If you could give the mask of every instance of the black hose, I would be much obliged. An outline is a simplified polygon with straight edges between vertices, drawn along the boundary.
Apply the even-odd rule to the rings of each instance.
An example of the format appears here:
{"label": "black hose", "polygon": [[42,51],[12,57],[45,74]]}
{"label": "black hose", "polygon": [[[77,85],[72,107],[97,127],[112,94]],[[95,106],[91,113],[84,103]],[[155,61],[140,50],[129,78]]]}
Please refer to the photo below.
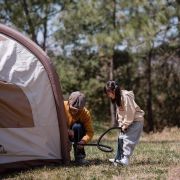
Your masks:
{"label": "black hose", "polygon": [[[85,146],[97,146],[98,149],[104,152],[112,152],[113,150],[113,148],[107,145],[101,144],[100,145],[101,140],[104,136],[106,134],[110,131],[114,129],[118,129],[122,131],[123,130],[119,127],[112,127],[107,130],[98,138],[97,143],[93,143],[83,144],[84,147]],[[81,145],[82,145],[82,144],[78,144]]]}

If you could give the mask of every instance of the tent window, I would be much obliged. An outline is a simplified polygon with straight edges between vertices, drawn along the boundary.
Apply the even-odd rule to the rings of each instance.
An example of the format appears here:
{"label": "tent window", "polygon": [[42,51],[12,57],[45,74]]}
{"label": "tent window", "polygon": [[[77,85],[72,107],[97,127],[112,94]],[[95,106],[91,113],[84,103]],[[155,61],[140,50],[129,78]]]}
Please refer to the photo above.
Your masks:
{"label": "tent window", "polygon": [[25,94],[20,87],[17,86],[17,85],[1,81],[0,82],[0,128],[18,128],[33,127],[34,125],[31,107],[29,102]]}

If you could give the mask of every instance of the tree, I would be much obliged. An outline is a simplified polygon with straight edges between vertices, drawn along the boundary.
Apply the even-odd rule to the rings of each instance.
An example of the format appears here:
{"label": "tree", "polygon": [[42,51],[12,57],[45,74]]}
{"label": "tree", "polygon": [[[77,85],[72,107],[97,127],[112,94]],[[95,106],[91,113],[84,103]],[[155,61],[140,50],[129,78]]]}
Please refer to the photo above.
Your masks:
{"label": "tree", "polygon": [[[170,22],[175,17],[175,9],[176,3],[161,1],[147,1],[143,0],[129,1],[121,1],[117,0],[111,1],[84,1],[81,0],[77,1],[66,2],[64,13],[60,20],[63,22],[63,27],[59,34],[60,39],[63,39],[63,49],[71,45],[71,52],[82,47],[86,47],[87,52],[94,48],[98,54],[98,58],[103,62],[103,66],[106,70],[107,73],[103,75],[104,82],[108,79],[120,79],[123,83],[122,77],[128,77],[126,80],[125,85],[129,85],[136,81],[140,77],[137,77],[132,81],[135,76],[135,68],[143,67],[140,59],[134,58],[130,58],[131,63],[128,63],[128,58],[125,64],[123,64],[123,59],[118,58],[121,63],[119,67],[114,67],[114,60],[116,49],[118,52],[120,48],[124,48],[130,56],[140,53],[139,57],[143,57],[147,61],[144,61],[147,74],[144,77],[147,83],[146,89],[147,93],[147,118],[150,132],[154,129],[153,125],[152,102],[153,97],[152,86],[152,60],[154,57],[154,50],[158,44],[161,44],[170,39],[165,35],[172,26]],[[111,107],[111,114],[113,118],[113,112]],[[136,67],[132,65],[136,63]],[[112,120],[112,124],[114,124],[114,120]],[[121,74],[121,77],[118,75]]]}
{"label": "tree", "polygon": [[52,34],[54,33],[54,29],[52,29],[53,18],[57,15],[61,9],[61,7],[62,7],[60,3],[62,1],[44,0],[27,0],[7,0],[9,1],[4,0],[0,0],[0,22],[5,24],[12,25],[19,29],[22,32],[26,33],[31,39],[45,50],[48,46],[47,41],[48,38],[52,38]]}
{"label": "tree", "polygon": [[[65,5],[65,12],[63,17],[62,15],[64,25],[60,32],[58,37],[59,39],[63,38],[63,48],[69,45],[73,45],[72,51],[76,51],[76,49],[84,46],[88,47],[87,52],[92,50],[93,48],[97,51],[100,61],[103,62],[103,66],[106,66],[108,74],[106,72],[104,75],[104,82],[110,79],[114,79],[113,71],[114,73],[113,57],[115,46],[120,42],[121,38],[120,32],[116,26],[116,5],[117,5],[116,1],[111,2],[107,1],[85,1],[79,0],[81,1],[74,1],[71,3]],[[115,115],[114,107],[111,103],[111,113],[112,125],[116,124],[115,123]],[[83,39],[86,42],[82,43]]]}
{"label": "tree", "polygon": [[[103,87],[106,81],[110,79],[115,79],[120,81],[121,86],[129,89],[133,89],[136,95],[136,99],[142,108],[146,106],[145,113],[145,118],[147,123],[146,127],[147,131],[153,131],[160,127],[160,124],[172,126],[179,124],[177,119],[179,110],[177,101],[179,93],[179,75],[177,69],[179,60],[180,24],[180,4],[179,0],[157,0],[133,0],[135,1],[117,0],[110,1],[104,0],[86,0],[68,0],[64,1],[48,0],[44,1],[30,0],[8,0],[10,1],[0,0],[0,22],[6,24],[13,25],[22,32],[28,35],[48,53],[54,61],[61,79],[65,96],[75,90],[83,90],[87,96],[88,101],[94,115],[100,119],[107,119],[111,116],[111,124],[115,125],[114,112],[114,108],[112,105],[108,112],[108,101],[103,92]],[[54,40],[54,35],[56,31],[57,44]],[[162,108],[162,103],[166,104],[166,108]],[[59,21],[54,17],[59,16]],[[170,113],[165,110],[168,109]],[[56,49],[52,49],[56,46]]]}

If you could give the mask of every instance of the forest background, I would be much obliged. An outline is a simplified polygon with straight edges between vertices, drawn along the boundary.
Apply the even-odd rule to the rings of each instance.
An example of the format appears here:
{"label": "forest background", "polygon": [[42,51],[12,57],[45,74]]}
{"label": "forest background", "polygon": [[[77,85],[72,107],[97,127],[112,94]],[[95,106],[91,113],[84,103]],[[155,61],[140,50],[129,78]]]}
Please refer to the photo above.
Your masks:
{"label": "forest background", "polygon": [[110,122],[112,126],[116,124],[115,117],[115,108],[104,95],[103,88],[106,82],[111,79],[117,80],[124,89],[133,90],[136,98],[136,101],[145,112],[145,123],[144,130],[147,132],[161,131],[166,127],[180,126],[180,65],[180,0],[135,0],[131,1],[123,0],[26,0],[0,0],[0,23],[10,26],[16,29],[32,39],[36,43],[47,53],[54,64],[59,75],[65,100],[72,91],[79,90],[86,94],[88,108],[91,110],[94,121],[102,122]]}

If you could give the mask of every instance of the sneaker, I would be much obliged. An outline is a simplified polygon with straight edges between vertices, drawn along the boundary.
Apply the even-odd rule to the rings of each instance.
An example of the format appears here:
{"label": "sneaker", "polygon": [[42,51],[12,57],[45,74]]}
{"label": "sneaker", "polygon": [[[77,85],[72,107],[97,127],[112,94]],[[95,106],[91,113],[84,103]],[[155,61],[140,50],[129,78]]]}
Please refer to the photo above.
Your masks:
{"label": "sneaker", "polygon": [[118,163],[119,163],[124,166],[127,166],[129,164],[129,160],[128,157],[124,156]]}
{"label": "sneaker", "polygon": [[116,159],[116,160],[112,158],[113,159],[109,159],[110,162],[113,163],[114,167],[115,166],[121,165],[120,160]]}
{"label": "sneaker", "polygon": [[108,160],[110,161],[108,162],[110,162],[114,163],[115,161],[115,159],[113,158]]}
{"label": "sneaker", "polygon": [[117,159],[116,160],[113,158],[108,160],[110,161],[109,162],[115,163],[114,162],[120,163],[119,162],[121,161]]}
{"label": "sneaker", "polygon": [[113,163],[114,166],[118,166],[119,163],[120,165],[120,160],[116,159],[116,160],[112,158],[113,159],[109,159],[110,162]]}

